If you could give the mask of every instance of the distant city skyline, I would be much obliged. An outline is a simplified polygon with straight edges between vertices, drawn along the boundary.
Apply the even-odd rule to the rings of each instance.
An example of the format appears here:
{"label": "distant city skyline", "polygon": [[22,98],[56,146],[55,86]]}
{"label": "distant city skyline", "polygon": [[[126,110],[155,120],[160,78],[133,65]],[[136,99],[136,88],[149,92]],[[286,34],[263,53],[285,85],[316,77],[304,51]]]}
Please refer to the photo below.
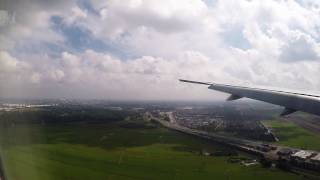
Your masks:
{"label": "distant city skyline", "polygon": [[267,1],[229,0],[118,0],[97,1],[73,0],[68,1],[30,0],[0,0],[0,98],[56,98],[79,99],[136,100],[160,100],[169,101],[182,100],[215,101],[224,99],[227,95],[206,89],[202,86],[184,84],[179,82],[179,78],[203,81],[208,81],[257,86],[282,88],[291,90],[320,92],[320,81],[319,77],[320,65],[320,2],[308,0]]}

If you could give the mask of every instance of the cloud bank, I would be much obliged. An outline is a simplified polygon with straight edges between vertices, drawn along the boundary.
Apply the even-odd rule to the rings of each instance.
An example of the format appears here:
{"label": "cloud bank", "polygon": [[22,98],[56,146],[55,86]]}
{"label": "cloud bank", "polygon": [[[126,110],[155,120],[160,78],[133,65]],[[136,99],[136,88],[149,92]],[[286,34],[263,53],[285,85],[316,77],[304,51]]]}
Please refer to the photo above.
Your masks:
{"label": "cloud bank", "polygon": [[320,68],[319,29],[320,5],[312,1],[261,1],[233,0],[208,2],[199,0],[131,0],[85,1],[55,1],[57,2],[35,0],[0,2],[0,59],[0,97],[65,98],[95,98],[129,100],[211,100],[223,98],[222,94],[209,91],[204,87],[178,83],[178,78],[238,84],[313,91],[320,91],[320,83],[318,75]]}

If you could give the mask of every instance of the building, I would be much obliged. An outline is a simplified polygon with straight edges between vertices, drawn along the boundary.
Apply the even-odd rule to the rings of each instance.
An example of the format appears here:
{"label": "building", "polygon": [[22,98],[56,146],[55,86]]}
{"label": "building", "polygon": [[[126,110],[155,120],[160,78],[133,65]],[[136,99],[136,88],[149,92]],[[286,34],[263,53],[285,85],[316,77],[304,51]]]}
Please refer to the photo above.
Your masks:
{"label": "building", "polygon": [[310,159],[311,162],[315,163],[319,163],[320,165],[320,153],[318,153],[318,154],[311,158]]}
{"label": "building", "polygon": [[313,155],[314,153],[310,151],[301,150],[291,155],[291,158],[298,160],[305,160]]}

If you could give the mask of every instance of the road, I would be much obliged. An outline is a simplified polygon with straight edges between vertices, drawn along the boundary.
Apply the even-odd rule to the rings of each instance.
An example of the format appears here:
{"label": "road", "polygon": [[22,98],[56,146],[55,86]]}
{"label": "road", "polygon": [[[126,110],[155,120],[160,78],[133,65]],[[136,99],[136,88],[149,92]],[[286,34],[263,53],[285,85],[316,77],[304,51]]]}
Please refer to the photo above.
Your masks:
{"label": "road", "polygon": [[265,152],[255,149],[256,146],[261,146],[262,142],[260,142],[245,140],[237,138],[234,138],[218,135],[214,133],[209,133],[204,131],[192,129],[179,125],[176,121],[172,112],[169,112],[165,114],[167,114],[170,120],[170,122],[154,117],[149,113],[148,115],[153,119],[165,127],[181,132],[199,137],[207,139],[212,140],[219,143],[230,146],[259,155],[263,155],[266,153]]}
{"label": "road", "polygon": [[[152,114],[147,112],[147,116],[151,119],[156,121],[165,127],[173,130],[188,134],[202,138],[214,141],[214,142],[229,146],[249,153],[257,155],[264,158],[266,160],[273,163],[278,163],[280,159],[279,152],[285,149],[289,149],[294,152],[302,151],[300,149],[287,147],[285,146],[274,145],[274,144],[270,145],[262,142],[256,141],[246,140],[238,138],[219,135],[215,133],[211,133],[199,130],[189,128],[179,125],[175,119],[173,112],[164,113],[169,117],[169,121],[165,121],[160,118],[153,117]],[[308,160],[304,161],[301,166],[297,165],[290,161],[290,156],[281,156],[281,159],[287,158],[286,163],[288,163],[296,173],[298,173],[304,170],[311,170],[319,172],[319,169],[311,168],[315,165],[309,166],[303,164],[310,162]],[[320,154],[320,152],[311,151],[316,154]]]}

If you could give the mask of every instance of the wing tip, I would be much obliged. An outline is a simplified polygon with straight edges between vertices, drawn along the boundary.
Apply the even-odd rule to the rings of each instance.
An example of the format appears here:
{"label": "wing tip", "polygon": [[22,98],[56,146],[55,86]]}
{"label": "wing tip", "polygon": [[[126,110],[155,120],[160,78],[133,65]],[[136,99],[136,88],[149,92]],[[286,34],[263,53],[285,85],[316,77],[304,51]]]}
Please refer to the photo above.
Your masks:
{"label": "wing tip", "polygon": [[206,82],[195,81],[183,79],[179,79],[180,82],[192,83],[197,84],[210,85],[212,85],[212,83]]}

